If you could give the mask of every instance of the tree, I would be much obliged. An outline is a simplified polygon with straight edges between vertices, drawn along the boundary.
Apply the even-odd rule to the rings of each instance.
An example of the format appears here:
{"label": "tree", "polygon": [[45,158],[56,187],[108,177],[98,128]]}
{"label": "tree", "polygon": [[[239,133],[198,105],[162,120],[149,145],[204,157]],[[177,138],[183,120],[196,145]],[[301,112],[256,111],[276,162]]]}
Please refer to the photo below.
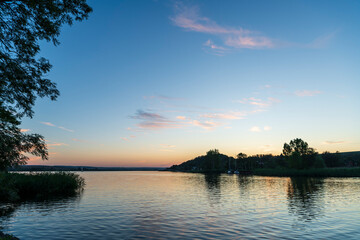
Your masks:
{"label": "tree", "polygon": [[298,138],[291,140],[289,144],[285,143],[284,142],[283,150],[283,154],[289,162],[289,166],[292,168],[300,169],[305,168],[309,168],[313,166],[317,153],[314,149],[309,147],[307,142],[306,142],[299,138]]}
{"label": "tree", "polygon": [[243,170],[246,169],[247,169],[247,155],[243,153],[239,153],[238,155],[237,153],[237,157],[236,160],[238,164],[237,165],[238,168]]}
{"label": "tree", "polygon": [[215,169],[219,170],[220,166],[220,155],[218,149],[212,149],[214,150],[209,150],[206,155],[206,160],[207,170],[215,170]]}
{"label": "tree", "polygon": [[26,116],[32,118],[34,113],[33,108],[37,97],[48,97],[52,100],[56,100],[59,95],[56,84],[45,77],[52,67],[47,59],[37,56],[40,50],[39,41],[44,40],[51,42],[56,46],[59,44],[58,37],[60,33],[60,29],[63,24],[71,25],[75,21],[81,21],[88,18],[89,13],[93,10],[86,4],[86,0],[48,0],[44,1],[34,0],[6,0],[0,2],[0,138],[0,170],[6,170],[7,167],[25,164],[29,158],[24,153],[28,153],[39,156],[44,160],[48,158],[48,154],[46,145],[42,136],[38,134],[29,134],[22,132],[19,127],[21,123],[21,119]]}

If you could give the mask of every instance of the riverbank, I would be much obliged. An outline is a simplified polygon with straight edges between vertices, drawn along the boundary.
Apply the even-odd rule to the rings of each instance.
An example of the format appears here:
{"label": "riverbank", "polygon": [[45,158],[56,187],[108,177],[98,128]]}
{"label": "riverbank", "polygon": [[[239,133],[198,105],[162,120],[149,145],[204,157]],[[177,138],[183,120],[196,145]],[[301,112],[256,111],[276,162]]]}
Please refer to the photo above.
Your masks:
{"label": "riverbank", "polygon": [[84,179],[75,173],[66,172],[50,173],[47,172],[43,173],[30,173],[26,174],[22,173],[0,173],[0,201],[5,202],[19,202],[27,200],[38,200],[52,198],[73,196],[83,189],[85,184]]}
{"label": "riverbank", "polygon": [[4,233],[0,231],[0,240],[18,240],[20,239],[10,234],[4,234]]}
{"label": "riverbank", "polygon": [[359,167],[353,168],[319,168],[299,170],[295,169],[256,169],[252,171],[253,176],[254,175],[263,176],[267,176],[290,177],[295,177],[299,176],[304,177],[360,177],[360,169]]}
{"label": "riverbank", "polygon": [[[260,168],[249,171],[240,171],[239,175],[244,175],[265,176],[288,177],[360,177],[360,167],[354,167],[352,168],[318,168],[298,170],[296,169],[280,169],[264,168]],[[212,174],[216,174],[227,173],[222,171],[206,171],[186,170],[184,171],[167,169],[165,171],[178,172],[195,173]]]}

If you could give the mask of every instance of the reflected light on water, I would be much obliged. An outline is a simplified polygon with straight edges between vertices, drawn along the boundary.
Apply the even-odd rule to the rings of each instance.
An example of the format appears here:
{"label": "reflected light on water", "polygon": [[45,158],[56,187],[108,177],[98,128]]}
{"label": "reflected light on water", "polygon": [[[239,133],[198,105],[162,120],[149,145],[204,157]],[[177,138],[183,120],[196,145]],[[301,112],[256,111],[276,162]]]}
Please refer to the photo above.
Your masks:
{"label": "reflected light on water", "polygon": [[2,216],[0,220],[4,230],[22,239],[136,239],[140,238],[153,239],[187,239],[191,238],[206,239],[218,238],[223,239],[272,239],[276,238],[291,239],[295,238],[308,239],[320,238],[327,239],[337,239],[341,236],[350,239],[358,239],[360,226],[360,179],[340,178],[321,179],[305,178],[292,178],[241,176],[224,174],[212,175],[164,172],[83,172],[87,185],[81,197],[71,199],[34,203],[21,204],[8,216]]}

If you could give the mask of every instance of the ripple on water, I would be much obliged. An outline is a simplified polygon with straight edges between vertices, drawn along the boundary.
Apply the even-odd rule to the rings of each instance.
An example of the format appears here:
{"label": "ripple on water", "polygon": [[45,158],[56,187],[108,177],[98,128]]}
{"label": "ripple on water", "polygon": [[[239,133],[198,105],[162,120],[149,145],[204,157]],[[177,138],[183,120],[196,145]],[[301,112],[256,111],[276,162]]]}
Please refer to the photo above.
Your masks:
{"label": "ripple on water", "polygon": [[321,179],[299,178],[257,177],[245,177],[233,175],[211,175],[159,172],[83,172],[87,184],[84,193],[77,198],[37,203],[29,203],[18,206],[14,213],[0,218],[0,222],[6,232],[12,233],[22,239],[187,239],[193,238],[202,239],[351,239],[360,239],[360,178],[339,178]]}

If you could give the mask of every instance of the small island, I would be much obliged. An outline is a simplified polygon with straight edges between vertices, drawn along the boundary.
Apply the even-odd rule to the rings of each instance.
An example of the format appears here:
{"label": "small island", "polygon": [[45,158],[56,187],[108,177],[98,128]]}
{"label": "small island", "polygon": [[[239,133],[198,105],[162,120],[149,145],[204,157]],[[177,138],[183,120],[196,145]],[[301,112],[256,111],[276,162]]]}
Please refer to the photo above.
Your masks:
{"label": "small island", "polygon": [[309,147],[308,143],[299,138],[290,141],[290,143],[284,143],[282,154],[278,155],[266,154],[260,154],[249,156],[243,153],[239,153],[235,158],[222,154],[216,149],[210,150],[204,155],[182,163],[178,165],[173,165],[165,171],[193,172],[196,173],[233,173],[243,175],[278,176],[285,176],[290,177],[294,176],[315,177],[360,177],[360,151],[352,152],[337,152],[333,153],[327,152],[320,153],[316,152],[314,148]]}

